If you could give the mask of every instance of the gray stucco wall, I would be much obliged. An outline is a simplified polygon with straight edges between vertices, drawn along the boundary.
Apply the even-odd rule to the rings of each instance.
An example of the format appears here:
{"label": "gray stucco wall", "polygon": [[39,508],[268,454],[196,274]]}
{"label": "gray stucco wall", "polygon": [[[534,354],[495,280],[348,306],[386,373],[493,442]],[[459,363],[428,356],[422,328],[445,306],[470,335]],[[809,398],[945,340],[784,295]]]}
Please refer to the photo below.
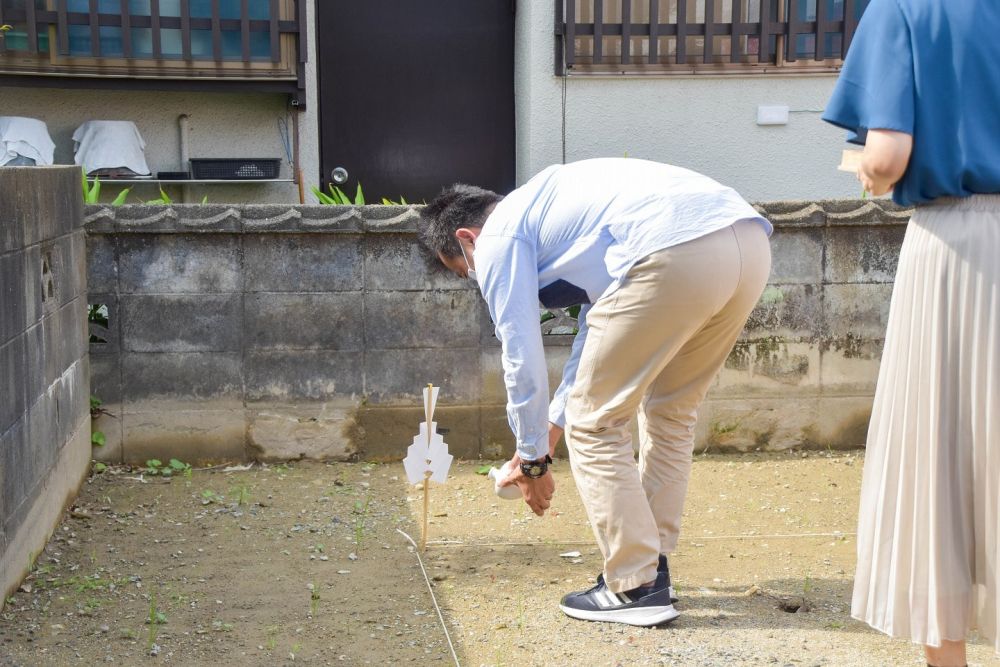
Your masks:
{"label": "gray stucco wall", "polygon": [[[420,390],[428,381],[443,387],[437,417],[453,453],[463,457],[494,456],[511,451],[498,346],[488,315],[473,284],[436,269],[414,241],[417,212],[407,207],[142,206],[88,209],[89,301],[109,306],[111,327],[100,335],[108,342],[91,346],[92,389],[117,417],[101,419],[109,444],[97,454],[112,460],[142,461],[151,456],[201,461],[235,458],[369,458],[402,456],[420,420]],[[739,450],[797,447],[851,447],[863,444],[897,254],[908,214],[883,201],[775,202],[759,207],[776,225],[772,282],[704,406],[698,432],[699,447]],[[570,336],[546,337],[552,390],[569,351]]]}
{"label": "gray stucco wall", "polygon": [[[153,172],[185,170],[187,165],[180,165],[180,139],[179,116],[188,114],[189,154],[191,158],[228,157],[282,158],[280,179],[293,178],[278,129],[278,120],[287,117],[287,96],[283,94],[249,93],[204,93],[149,91],[73,90],[19,87],[0,87],[0,115],[27,116],[44,120],[56,145],[55,160],[56,164],[74,164],[72,133],[86,120],[128,120],[134,122],[146,143],[145,154],[147,164]],[[167,194],[176,202],[200,202],[205,195],[212,202],[298,202],[297,184],[276,182],[251,184],[163,185]],[[305,135],[303,158],[311,157],[303,166],[308,184],[316,184],[318,176],[318,143],[316,129]],[[135,183],[129,201],[147,201],[159,196],[156,184]],[[103,199],[110,201],[124,186],[108,184],[102,188]],[[292,131],[292,120],[288,117],[288,129]]]}
{"label": "gray stucco wall", "polygon": [[[650,159],[693,169],[717,179],[751,200],[857,197],[861,190],[853,176],[836,170],[845,141],[845,133],[819,119],[836,82],[836,74],[804,75],[654,75],[554,76],[554,2],[520,2],[516,22],[515,84],[516,94],[517,180],[520,184],[545,167],[563,161],[563,137],[566,161],[612,156]],[[787,105],[791,111],[787,126],[757,126],[757,105]]]}
{"label": "gray stucco wall", "polygon": [[78,168],[0,168],[0,594],[9,591],[26,572],[32,553],[38,553],[55,526],[65,502],[75,494],[86,470],[90,452],[89,386],[86,301],[85,246]]}

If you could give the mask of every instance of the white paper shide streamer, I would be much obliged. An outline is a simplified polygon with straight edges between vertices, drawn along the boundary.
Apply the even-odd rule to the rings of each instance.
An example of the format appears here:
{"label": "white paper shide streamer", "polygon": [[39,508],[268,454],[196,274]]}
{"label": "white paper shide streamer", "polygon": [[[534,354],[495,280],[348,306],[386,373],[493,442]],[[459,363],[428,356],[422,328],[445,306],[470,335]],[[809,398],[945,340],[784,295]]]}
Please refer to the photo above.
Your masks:
{"label": "white paper shide streamer", "polygon": [[418,434],[413,438],[413,443],[407,448],[407,456],[402,460],[410,484],[423,484],[424,496],[424,506],[422,548],[426,545],[427,533],[429,493],[429,481],[445,483],[453,458],[448,452],[448,448],[442,437],[437,431],[437,424],[432,420],[439,391],[438,387],[428,384],[423,391],[425,419],[420,425]]}

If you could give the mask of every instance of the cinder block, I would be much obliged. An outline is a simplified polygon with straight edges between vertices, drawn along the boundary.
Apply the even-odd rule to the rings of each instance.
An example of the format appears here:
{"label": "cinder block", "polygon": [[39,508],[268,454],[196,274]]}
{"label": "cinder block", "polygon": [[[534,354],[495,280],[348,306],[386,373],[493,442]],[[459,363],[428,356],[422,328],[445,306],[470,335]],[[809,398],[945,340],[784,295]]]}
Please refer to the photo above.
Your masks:
{"label": "cinder block", "polygon": [[73,259],[73,242],[72,235],[65,235],[51,241],[44,242],[40,247],[40,251],[43,264],[42,289],[45,290],[42,295],[44,303],[50,308],[57,308],[66,304],[74,295],[74,288],[79,286],[80,281],[77,276],[78,268]]}
{"label": "cinder block", "polygon": [[69,357],[63,360],[66,367],[85,356],[89,348],[89,337],[87,303],[85,297],[79,296],[59,310],[60,325],[62,335],[67,342],[66,350]]}
{"label": "cinder block", "polygon": [[844,284],[824,286],[824,304],[829,328],[828,334],[831,345],[848,348],[864,342],[883,339],[887,324],[892,291],[892,283],[882,284]]}
{"label": "cinder block", "polygon": [[818,394],[821,390],[821,360],[819,343],[788,341],[775,336],[754,339],[744,339],[737,342],[711,388],[708,396],[718,399],[769,396],[781,397],[791,394],[798,396]]}
{"label": "cinder block", "polygon": [[386,290],[397,291],[406,290],[454,290],[479,292],[474,282],[459,277],[446,268],[426,249],[422,247],[414,234],[376,234],[365,237],[364,251],[366,275],[366,290]]}
{"label": "cinder block", "polygon": [[894,279],[901,245],[906,231],[904,225],[869,227],[832,227],[827,230],[827,241],[825,282],[834,283],[892,283]]}
{"label": "cinder block", "polygon": [[0,344],[6,342],[15,335],[23,333],[27,327],[27,310],[25,282],[26,278],[26,259],[25,252],[21,249],[9,252],[0,255],[0,314]]}
{"label": "cinder block", "polygon": [[[209,410],[179,410],[154,410],[146,412],[123,414],[124,440],[123,457],[126,463],[143,463],[152,458],[163,460],[173,457],[189,463],[201,465],[220,462],[245,460],[247,454],[245,444],[246,421],[243,409]],[[196,408],[199,403],[193,402],[189,407]]]}
{"label": "cinder block", "polygon": [[27,327],[38,321],[43,317],[42,282],[42,267],[40,247],[36,245],[25,249],[25,270],[23,283],[24,287],[24,299]]}
{"label": "cinder block", "polygon": [[779,398],[706,400],[701,406],[696,431],[696,452],[711,452],[780,451],[791,448],[824,449],[848,449],[863,445],[871,408],[871,396],[841,397],[834,396],[800,397],[784,397]]}
{"label": "cinder block", "polygon": [[833,395],[837,394],[873,396],[879,372],[883,340],[867,340],[845,347],[840,346],[823,351],[821,355],[821,371],[824,395]]}
{"label": "cinder block", "polygon": [[0,201],[6,202],[4,206],[0,206],[0,253],[5,253],[23,248],[26,244],[23,224],[21,220],[22,210],[15,203],[20,196],[21,183],[17,176],[20,169],[11,167],[0,167]]}
{"label": "cinder block", "polygon": [[360,291],[363,285],[363,257],[360,247],[359,236],[344,234],[252,234],[243,236],[245,288],[249,292],[285,292]]}
{"label": "cinder block", "polygon": [[90,369],[90,393],[107,404],[116,404],[122,401],[121,355],[116,354],[91,354],[89,355]]}
{"label": "cinder block", "polygon": [[118,268],[116,254],[117,237],[109,234],[86,234],[86,260],[88,290],[92,293],[116,293],[118,289]]}
{"label": "cinder block", "polygon": [[11,518],[24,499],[31,482],[27,474],[25,460],[28,455],[29,444],[26,438],[26,429],[24,423],[20,423],[0,434],[0,482],[0,506],[2,510],[1,516],[8,519],[4,526],[5,530],[11,533],[20,523],[15,526],[10,523]]}
{"label": "cinder block", "polygon": [[741,337],[743,339],[757,339],[771,336],[787,340],[815,340],[821,337],[825,329],[825,324],[822,293],[818,287],[813,285],[769,285],[765,290],[759,302],[749,317]]}
{"label": "cinder block", "polygon": [[769,283],[778,285],[797,284],[821,284],[823,277],[823,230],[808,228],[782,228],[771,236],[772,265]]}
{"label": "cinder block", "polygon": [[509,425],[505,405],[483,405],[481,413],[481,457],[488,459],[509,459],[516,450],[516,442]]}
{"label": "cinder block", "polygon": [[365,392],[371,404],[414,404],[422,402],[422,390],[429,382],[441,388],[438,400],[444,403],[474,405],[479,403],[481,382],[480,349],[470,348],[380,350],[368,350],[365,356]]}
{"label": "cinder block", "polygon": [[369,292],[365,294],[365,341],[367,349],[436,348],[473,347],[479,344],[479,327],[477,308],[478,295],[471,292],[448,291],[444,292]]}
{"label": "cinder block", "polygon": [[364,387],[362,355],[351,351],[296,351],[268,352],[247,352],[245,359],[245,375],[246,397],[247,401],[274,401],[329,400],[334,397],[361,397]]}
{"label": "cinder block", "polygon": [[65,269],[68,275],[67,286],[63,303],[81,297],[86,298],[87,286],[87,269],[86,236],[82,229],[78,229],[68,237],[69,241],[67,254],[65,258],[66,264]]}
{"label": "cinder block", "polygon": [[239,295],[162,295],[154,296],[122,295],[121,300],[122,348],[128,351],[151,352],[184,352],[239,351],[241,347],[242,309]]}
{"label": "cinder block", "polygon": [[[504,381],[504,372],[502,366],[502,357],[500,348],[489,348],[481,350],[482,385],[480,396],[481,404],[507,404],[507,393]],[[569,358],[572,347],[563,345],[545,347],[545,356],[547,371],[548,390],[551,397],[559,387],[565,365]]]}
{"label": "cinder block", "polygon": [[252,409],[248,411],[248,444],[250,456],[256,460],[294,460],[299,459],[351,461],[357,453],[359,428],[357,418],[357,406],[334,408],[325,403]]}
{"label": "cinder block", "polygon": [[[67,411],[70,417],[70,422],[74,428],[78,428],[82,422],[89,420],[90,416],[90,403],[89,405],[91,371],[88,357],[84,357],[76,362],[69,370],[67,377],[69,385],[69,407]],[[72,431],[67,433],[67,438],[72,437]]]}
{"label": "cinder block", "polygon": [[27,330],[24,335],[25,357],[26,361],[25,374],[22,379],[26,387],[26,395],[33,398],[38,396],[49,384],[48,372],[54,372],[55,364],[51,359],[52,353],[47,349],[44,324],[39,322]]}
{"label": "cinder block", "polygon": [[361,306],[362,292],[304,293],[250,293],[245,296],[245,330],[247,349],[266,350],[324,349],[333,350],[359,350],[363,349],[364,329]]}
{"label": "cinder block", "polygon": [[23,416],[28,398],[27,390],[29,385],[28,364],[26,348],[27,338],[26,334],[21,334],[11,339],[6,343],[0,346],[0,394],[3,398],[0,402],[0,433],[4,432]]}
{"label": "cinder block", "polygon": [[[363,460],[398,460],[403,458],[418,432],[419,425],[424,419],[423,406],[413,407],[365,407],[360,412],[360,421],[364,437],[360,455]],[[449,453],[456,458],[475,459],[480,457],[480,408],[476,406],[440,406],[435,411],[434,420],[437,424],[437,429],[448,446]]]}
{"label": "cinder block", "polygon": [[26,429],[25,436],[30,446],[22,462],[23,466],[22,470],[31,484],[43,478],[56,458],[56,453],[63,443],[61,435],[68,430],[63,423],[63,416],[59,414],[57,397],[60,383],[58,381],[41,395],[28,409],[26,417]]}
{"label": "cinder block", "polygon": [[238,237],[229,234],[183,235],[123,235],[119,237],[119,279],[122,293],[150,294],[165,293],[209,294],[234,292],[240,289],[240,263]]}
{"label": "cinder block", "polygon": [[242,405],[242,359],[239,353],[194,352],[188,353],[141,353],[127,352],[122,355],[122,400],[127,410],[132,410],[131,406],[157,400],[191,402],[210,399],[226,407],[238,407]]}

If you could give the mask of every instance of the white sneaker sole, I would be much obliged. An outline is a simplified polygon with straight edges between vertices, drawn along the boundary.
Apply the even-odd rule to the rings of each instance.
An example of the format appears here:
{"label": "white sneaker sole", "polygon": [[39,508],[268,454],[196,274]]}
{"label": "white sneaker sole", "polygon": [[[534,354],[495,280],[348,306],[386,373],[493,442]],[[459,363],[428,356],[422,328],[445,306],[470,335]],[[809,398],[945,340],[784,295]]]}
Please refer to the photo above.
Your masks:
{"label": "white sneaker sole", "polygon": [[570,617],[582,620],[608,622],[614,622],[637,626],[649,627],[666,623],[675,620],[679,615],[672,605],[664,606],[601,610],[580,610],[560,604],[560,609]]}

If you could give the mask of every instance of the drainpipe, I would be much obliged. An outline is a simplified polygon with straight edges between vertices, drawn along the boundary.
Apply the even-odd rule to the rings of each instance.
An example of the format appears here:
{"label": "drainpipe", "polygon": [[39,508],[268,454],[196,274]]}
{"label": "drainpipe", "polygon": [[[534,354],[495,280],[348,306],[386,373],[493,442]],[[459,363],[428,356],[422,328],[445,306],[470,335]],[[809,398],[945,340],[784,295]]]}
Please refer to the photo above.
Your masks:
{"label": "drainpipe", "polygon": [[[180,158],[180,171],[188,172],[190,170],[189,155],[189,116],[186,114],[181,114],[178,118]],[[189,203],[189,188],[186,186],[181,186],[181,203]]]}
{"label": "drainpipe", "polygon": [[178,118],[180,150],[180,162],[181,164],[180,171],[188,171],[190,167],[189,162],[189,146],[188,142],[189,116],[186,114],[181,114]]}

